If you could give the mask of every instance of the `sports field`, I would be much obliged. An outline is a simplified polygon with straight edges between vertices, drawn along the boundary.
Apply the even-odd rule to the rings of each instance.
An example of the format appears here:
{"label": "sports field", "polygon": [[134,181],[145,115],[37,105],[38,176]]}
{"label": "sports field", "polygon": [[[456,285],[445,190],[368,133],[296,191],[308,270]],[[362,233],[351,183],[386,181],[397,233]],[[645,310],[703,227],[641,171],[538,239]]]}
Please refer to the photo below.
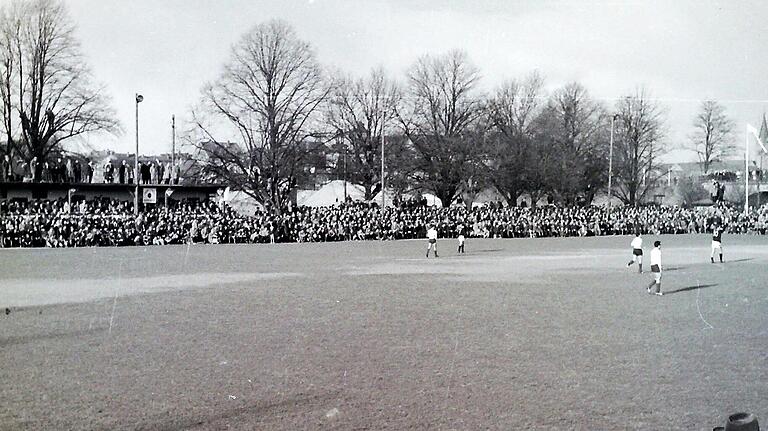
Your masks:
{"label": "sports field", "polygon": [[768,237],[725,235],[725,264],[709,264],[709,235],[645,237],[646,244],[661,238],[665,269],[662,298],[645,293],[652,275],[627,267],[630,237],[549,239],[468,240],[466,255],[456,256],[454,240],[440,240],[440,259],[424,259],[425,241],[257,245],[211,245],[93,249],[0,250],[0,305],[11,312],[0,316],[0,429],[244,429],[579,429],[706,430],[722,424],[728,414],[747,410],[768,423]]}

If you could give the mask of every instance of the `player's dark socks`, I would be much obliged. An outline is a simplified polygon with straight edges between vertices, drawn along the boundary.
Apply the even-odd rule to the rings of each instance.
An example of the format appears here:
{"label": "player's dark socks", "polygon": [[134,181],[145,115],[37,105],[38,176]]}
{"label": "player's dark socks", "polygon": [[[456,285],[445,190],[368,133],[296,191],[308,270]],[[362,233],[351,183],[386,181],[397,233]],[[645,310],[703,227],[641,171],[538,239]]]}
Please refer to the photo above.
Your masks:
{"label": "player's dark socks", "polygon": [[714,260],[713,256],[712,258],[711,256],[711,263],[715,263]]}
{"label": "player's dark socks", "polygon": [[720,261],[720,263],[723,263],[723,255],[721,254],[719,255]]}
{"label": "player's dark socks", "polygon": [[627,267],[629,267],[634,263],[633,261],[629,261],[627,264]]}
{"label": "player's dark socks", "polygon": [[642,270],[642,264],[639,264],[639,273],[640,273],[644,272]]}

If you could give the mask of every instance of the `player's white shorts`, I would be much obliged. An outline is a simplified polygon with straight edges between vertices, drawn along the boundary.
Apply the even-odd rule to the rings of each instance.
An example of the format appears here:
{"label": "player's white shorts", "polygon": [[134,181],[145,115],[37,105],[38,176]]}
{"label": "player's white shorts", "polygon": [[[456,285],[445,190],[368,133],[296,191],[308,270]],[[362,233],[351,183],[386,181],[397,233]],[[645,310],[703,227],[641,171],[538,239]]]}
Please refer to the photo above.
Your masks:
{"label": "player's white shorts", "polygon": [[721,242],[713,240],[711,246],[714,251],[714,249],[718,249],[722,250]]}

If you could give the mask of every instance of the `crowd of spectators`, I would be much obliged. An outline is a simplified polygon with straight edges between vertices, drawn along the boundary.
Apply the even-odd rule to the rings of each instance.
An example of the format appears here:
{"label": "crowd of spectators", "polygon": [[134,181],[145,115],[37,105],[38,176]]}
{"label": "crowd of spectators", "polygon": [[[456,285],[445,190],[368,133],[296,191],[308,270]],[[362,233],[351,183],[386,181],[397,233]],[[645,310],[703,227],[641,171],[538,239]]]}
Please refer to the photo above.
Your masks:
{"label": "crowd of spectators", "polygon": [[301,207],[281,214],[258,212],[251,216],[243,216],[226,206],[212,201],[199,203],[177,203],[170,207],[159,206],[145,209],[137,217],[133,213],[132,203],[106,199],[70,203],[66,200],[44,201],[0,201],[0,247],[65,247],[154,245],[191,243],[236,243],[305,242],[423,238],[428,225],[435,225],[441,237],[456,237],[461,231],[465,236],[487,238],[593,236],[635,233],[670,234],[711,232],[714,223],[725,225],[726,232],[765,234],[768,223],[768,204],[745,215],[738,209],[722,204],[711,207],[687,208],[651,206],[630,208],[569,207],[546,206],[534,208],[508,207],[493,204],[471,209],[459,205],[446,208],[419,206],[380,209],[371,204],[352,204],[320,208]]}
{"label": "crowd of spectators", "polygon": [[[12,158],[6,154],[0,160],[0,182],[22,182],[26,181],[35,182],[60,183],[92,183],[94,179],[94,173],[98,170],[102,171],[103,183],[133,184],[136,179],[134,162],[125,160],[120,161],[108,159],[101,165],[97,166],[95,162],[88,158],[68,157],[55,157],[39,162],[36,156],[28,162],[18,157]],[[174,165],[169,161],[164,163],[160,160],[140,159],[138,169],[138,180],[140,184],[178,184],[180,180],[180,167],[178,163]]]}
{"label": "crowd of spectators", "polygon": [[[138,180],[140,184],[179,184],[179,164],[173,165],[170,161],[163,163],[158,158],[153,161],[149,160],[140,160],[138,163]],[[104,183],[134,184],[135,178],[135,167],[133,163],[123,160],[118,164],[113,163],[112,160],[107,160],[103,168]]]}
{"label": "crowd of spectators", "polygon": [[35,156],[28,162],[20,158],[12,158],[6,154],[0,162],[0,182],[21,182],[25,181],[38,182],[69,183],[89,183],[93,181],[95,166],[91,160],[68,157],[57,157],[41,161]]}

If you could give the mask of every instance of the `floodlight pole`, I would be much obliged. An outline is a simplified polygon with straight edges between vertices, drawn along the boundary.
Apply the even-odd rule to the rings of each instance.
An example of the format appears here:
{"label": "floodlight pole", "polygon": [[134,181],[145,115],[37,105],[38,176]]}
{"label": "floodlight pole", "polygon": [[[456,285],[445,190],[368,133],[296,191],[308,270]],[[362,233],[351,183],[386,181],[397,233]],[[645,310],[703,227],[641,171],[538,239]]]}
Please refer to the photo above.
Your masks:
{"label": "floodlight pole", "polygon": [[[175,115],[172,115],[172,143],[171,164],[171,170],[173,170],[173,166],[175,166]],[[170,181],[169,179],[169,183],[170,185]]]}
{"label": "floodlight pole", "polygon": [[139,178],[140,178],[138,157],[139,153],[139,108],[138,110],[139,103],[143,101],[143,96],[137,93],[135,95],[135,118],[136,140],[135,166],[134,175],[135,186],[134,207],[134,215],[138,215],[139,201]]}

